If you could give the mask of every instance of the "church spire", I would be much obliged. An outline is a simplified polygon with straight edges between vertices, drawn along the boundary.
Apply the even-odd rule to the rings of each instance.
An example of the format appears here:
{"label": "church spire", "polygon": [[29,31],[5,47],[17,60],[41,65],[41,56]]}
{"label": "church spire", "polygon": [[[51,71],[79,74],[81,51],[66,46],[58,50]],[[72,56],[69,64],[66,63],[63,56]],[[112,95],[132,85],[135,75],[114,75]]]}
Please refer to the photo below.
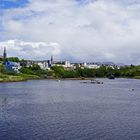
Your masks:
{"label": "church spire", "polygon": [[3,58],[6,59],[7,57],[6,47],[4,47]]}
{"label": "church spire", "polygon": [[51,57],[51,64],[53,64],[53,54]]}

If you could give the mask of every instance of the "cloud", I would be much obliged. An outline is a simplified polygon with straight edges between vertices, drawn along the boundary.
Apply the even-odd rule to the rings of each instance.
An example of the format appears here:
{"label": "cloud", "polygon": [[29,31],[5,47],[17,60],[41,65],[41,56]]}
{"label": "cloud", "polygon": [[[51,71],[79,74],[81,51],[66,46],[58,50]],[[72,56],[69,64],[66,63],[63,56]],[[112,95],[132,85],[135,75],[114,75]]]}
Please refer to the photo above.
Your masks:
{"label": "cloud", "polygon": [[2,53],[2,49],[3,51],[2,46],[4,49],[5,45],[7,48],[7,52],[9,57],[14,56],[18,56],[20,58],[24,58],[26,57],[28,59],[49,59],[51,55],[58,56],[56,55],[60,55],[61,52],[59,44],[50,42],[51,43],[41,42],[27,42],[20,40],[10,40],[6,41],[0,42],[1,50],[1,55]]}
{"label": "cloud", "polygon": [[[140,64],[139,54],[140,50],[139,43],[140,45],[140,27],[139,29],[140,21],[140,4],[138,0],[96,0],[41,0],[31,0],[26,7],[18,8],[7,10],[2,11],[1,26],[3,30],[0,31],[3,36],[0,37],[0,41],[7,42],[10,40],[24,40],[18,42],[26,42],[17,46],[14,44],[13,48],[18,48],[22,52],[22,56],[24,57],[36,59],[46,58],[50,55],[56,51],[56,58],[63,59],[69,59],[72,61],[109,61]],[[35,48],[37,42],[43,42],[47,44],[42,46],[48,46],[49,42],[54,42],[58,45],[49,48],[47,47],[41,47]],[[15,53],[11,51],[11,55],[19,55],[18,51]]]}

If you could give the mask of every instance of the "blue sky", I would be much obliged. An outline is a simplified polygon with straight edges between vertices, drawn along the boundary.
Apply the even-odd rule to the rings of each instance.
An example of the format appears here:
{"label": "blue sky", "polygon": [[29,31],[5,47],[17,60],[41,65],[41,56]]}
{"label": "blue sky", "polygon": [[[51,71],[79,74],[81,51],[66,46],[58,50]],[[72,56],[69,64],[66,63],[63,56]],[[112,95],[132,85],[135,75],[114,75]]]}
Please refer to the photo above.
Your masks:
{"label": "blue sky", "polygon": [[35,59],[48,59],[52,55],[54,55],[56,59],[62,59],[82,61],[112,61],[118,63],[129,63],[140,64],[140,38],[140,27],[139,29],[140,21],[140,0],[28,0],[0,0],[0,47],[7,46],[9,56],[17,56],[22,58]]}
{"label": "blue sky", "polygon": [[9,9],[13,8],[24,7],[28,4],[28,0],[0,0],[0,9]]}

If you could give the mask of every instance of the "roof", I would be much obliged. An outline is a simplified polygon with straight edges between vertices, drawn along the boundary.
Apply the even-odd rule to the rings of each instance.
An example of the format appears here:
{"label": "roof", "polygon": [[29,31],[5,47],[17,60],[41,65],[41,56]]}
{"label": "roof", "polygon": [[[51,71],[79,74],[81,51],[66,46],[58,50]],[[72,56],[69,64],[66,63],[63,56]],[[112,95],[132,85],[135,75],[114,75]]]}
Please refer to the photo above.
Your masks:
{"label": "roof", "polygon": [[19,65],[19,63],[10,61],[5,62],[5,65],[9,65],[14,66]]}

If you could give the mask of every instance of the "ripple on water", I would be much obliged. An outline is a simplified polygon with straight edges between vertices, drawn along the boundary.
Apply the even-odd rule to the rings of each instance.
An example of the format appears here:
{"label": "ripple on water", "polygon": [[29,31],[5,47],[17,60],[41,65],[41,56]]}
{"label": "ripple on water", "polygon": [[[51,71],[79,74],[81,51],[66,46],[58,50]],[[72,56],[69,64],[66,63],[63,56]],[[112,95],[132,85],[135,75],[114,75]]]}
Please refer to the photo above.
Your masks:
{"label": "ripple on water", "polygon": [[[12,85],[12,83],[9,83],[3,87],[0,86],[0,90],[5,91],[2,95],[0,91],[0,140],[20,140],[24,139],[33,140],[64,140],[62,139],[69,140],[93,140],[91,139],[98,140],[140,140],[140,127],[140,111],[139,109],[140,105],[140,101],[139,86],[140,82],[136,80],[136,81],[131,82],[131,80],[127,81],[122,79],[117,79],[111,82],[109,80],[103,79],[105,84],[101,86],[97,85],[88,84],[87,86],[82,84],[78,81],[63,81],[59,83],[55,81],[47,81],[43,80],[39,81],[31,81],[27,83],[25,82]],[[130,95],[128,90],[130,86],[135,88],[134,94]],[[10,92],[10,87],[12,89]]]}

